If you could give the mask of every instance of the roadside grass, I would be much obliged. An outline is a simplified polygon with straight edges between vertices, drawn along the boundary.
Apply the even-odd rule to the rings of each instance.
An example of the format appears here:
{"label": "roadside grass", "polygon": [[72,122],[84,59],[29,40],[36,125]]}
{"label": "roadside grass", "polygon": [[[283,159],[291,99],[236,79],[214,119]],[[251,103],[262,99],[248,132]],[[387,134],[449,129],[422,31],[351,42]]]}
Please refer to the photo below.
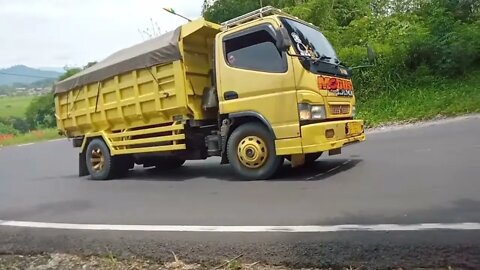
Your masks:
{"label": "roadside grass", "polygon": [[8,139],[0,141],[0,147],[5,146],[23,144],[35,142],[61,138],[61,137],[58,133],[57,129],[45,129],[43,130],[33,131],[25,134],[21,134],[16,136],[11,139]]}
{"label": "roadside grass", "polygon": [[[132,269],[145,270],[155,270],[159,269],[170,270],[262,270],[293,270],[294,268],[279,266],[274,266],[257,263],[246,264],[235,260],[228,263],[215,266],[209,266],[196,263],[184,263],[177,258],[172,262],[162,262],[139,257],[133,257],[126,259],[116,259],[112,261],[110,258],[99,256],[83,256],[68,254],[49,254],[27,255],[14,255],[0,254],[0,269],[28,269],[33,270],[60,269],[79,270],[88,269],[111,270],[128,270]],[[364,265],[356,267],[349,266],[347,267],[336,267],[327,269],[351,270],[358,269],[370,269]],[[425,268],[414,268],[428,270],[432,269],[441,270],[452,270],[456,268],[447,267]],[[301,268],[304,270],[320,270],[328,268]],[[392,264],[392,269],[402,270],[403,268],[395,266],[398,262]]]}
{"label": "roadside grass", "polygon": [[432,119],[438,117],[445,117],[480,112],[480,72],[476,72],[471,74],[466,78],[462,80],[456,79],[429,82],[428,84],[410,88],[405,88],[361,101],[358,104],[358,118],[366,121],[367,127],[376,127],[376,126],[402,122],[411,122]]}
{"label": "roadside grass", "polygon": [[7,117],[11,116],[23,118],[25,115],[26,110],[29,105],[34,98],[34,96],[18,96],[12,97],[8,96],[6,97],[0,97],[0,117]]}

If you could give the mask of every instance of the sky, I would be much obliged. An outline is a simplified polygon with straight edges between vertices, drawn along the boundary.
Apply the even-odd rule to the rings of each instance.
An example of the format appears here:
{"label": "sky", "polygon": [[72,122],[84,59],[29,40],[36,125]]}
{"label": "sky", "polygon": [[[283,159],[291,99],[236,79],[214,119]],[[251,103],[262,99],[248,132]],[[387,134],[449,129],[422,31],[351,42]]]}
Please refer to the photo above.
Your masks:
{"label": "sky", "polygon": [[100,61],[116,51],[128,47],[146,40],[148,36],[139,32],[150,28],[148,32],[152,33],[152,20],[163,32],[172,30],[187,21],[166,12],[162,8],[172,8],[178,13],[192,19],[200,18],[203,0],[0,0],[0,68],[21,64],[33,67],[74,67],[83,66],[92,61]]}

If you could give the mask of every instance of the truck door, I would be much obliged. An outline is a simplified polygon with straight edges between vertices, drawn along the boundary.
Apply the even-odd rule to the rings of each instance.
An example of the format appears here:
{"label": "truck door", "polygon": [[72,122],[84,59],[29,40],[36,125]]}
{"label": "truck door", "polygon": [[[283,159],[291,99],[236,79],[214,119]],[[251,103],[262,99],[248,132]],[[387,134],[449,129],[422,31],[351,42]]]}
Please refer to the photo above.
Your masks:
{"label": "truck door", "polygon": [[252,27],[241,26],[236,29],[228,31],[217,36],[216,47],[216,61],[217,83],[221,114],[242,113],[246,115],[255,114],[267,121],[273,130],[277,139],[292,138],[300,135],[294,74],[290,57],[284,52],[277,50],[276,43],[274,25],[278,25],[273,19],[265,19],[262,23]]}

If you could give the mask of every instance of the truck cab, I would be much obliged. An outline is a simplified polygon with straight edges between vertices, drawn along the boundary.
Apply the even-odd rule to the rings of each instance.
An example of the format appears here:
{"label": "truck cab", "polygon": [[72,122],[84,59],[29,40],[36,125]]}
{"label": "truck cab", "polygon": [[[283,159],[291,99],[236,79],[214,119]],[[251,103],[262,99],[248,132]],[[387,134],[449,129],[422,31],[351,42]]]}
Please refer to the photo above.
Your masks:
{"label": "truck cab", "polygon": [[[251,125],[250,132],[243,132],[240,138],[229,139],[229,144],[235,145],[235,151],[226,149],[228,160],[239,174],[252,178],[269,178],[281,161],[269,163],[268,155],[275,155],[280,160],[285,157],[290,160],[293,166],[297,166],[314,161],[324,152],[338,154],[343,146],[365,140],[363,121],[355,119],[355,98],[350,69],[342,65],[333,47],[318,28],[271,7],[266,7],[222,24],[222,32],[216,36],[215,49],[215,63],[216,85],[219,102],[219,112],[235,130],[245,124]],[[269,149],[268,142],[253,133],[262,128],[272,137],[273,147]],[[260,170],[264,166],[271,166],[272,170]]]}

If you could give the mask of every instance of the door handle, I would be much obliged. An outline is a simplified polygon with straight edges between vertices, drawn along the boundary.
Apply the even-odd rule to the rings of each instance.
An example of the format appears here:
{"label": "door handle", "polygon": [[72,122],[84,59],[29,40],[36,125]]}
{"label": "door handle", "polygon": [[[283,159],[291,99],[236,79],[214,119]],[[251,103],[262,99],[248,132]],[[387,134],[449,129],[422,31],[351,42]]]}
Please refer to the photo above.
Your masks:
{"label": "door handle", "polygon": [[234,91],[228,91],[224,93],[224,99],[227,100],[237,99],[238,97],[238,93]]}

